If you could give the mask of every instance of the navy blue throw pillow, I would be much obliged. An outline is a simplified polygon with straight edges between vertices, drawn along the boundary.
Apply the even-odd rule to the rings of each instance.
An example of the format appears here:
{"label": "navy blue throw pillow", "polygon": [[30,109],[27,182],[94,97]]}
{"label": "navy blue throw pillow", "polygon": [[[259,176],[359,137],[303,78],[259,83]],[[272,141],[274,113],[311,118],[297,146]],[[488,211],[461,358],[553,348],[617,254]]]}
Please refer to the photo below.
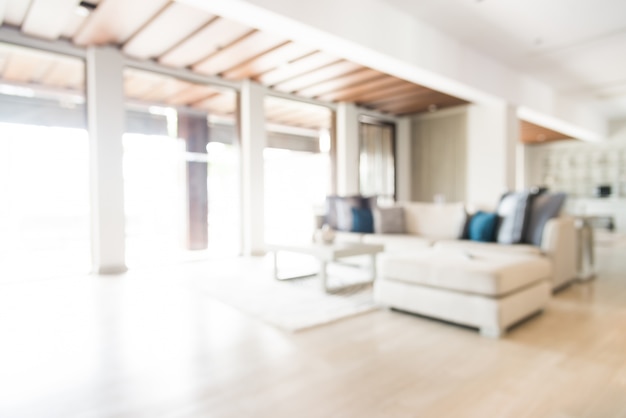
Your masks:
{"label": "navy blue throw pillow", "polygon": [[496,213],[490,213],[479,211],[471,217],[469,228],[469,236],[470,240],[485,242],[493,242],[495,239],[495,233],[498,217]]}
{"label": "navy blue throw pillow", "polygon": [[371,209],[367,208],[361,208],[351,207],[352,215],[352,220],[353,222],[351,232],[367,233],[374,233],[373,222],[373,217]]}

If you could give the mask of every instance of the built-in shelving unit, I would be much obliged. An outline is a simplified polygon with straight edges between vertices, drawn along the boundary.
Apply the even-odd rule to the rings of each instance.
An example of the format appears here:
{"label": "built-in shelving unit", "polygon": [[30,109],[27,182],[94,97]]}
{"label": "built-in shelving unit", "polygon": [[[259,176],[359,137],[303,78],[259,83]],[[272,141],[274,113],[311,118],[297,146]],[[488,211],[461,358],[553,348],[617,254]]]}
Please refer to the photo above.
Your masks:
{"label": "built-in shelving unit", "polygon": [[594,147],[584,144],[578,147],[567,144],[570,146],[533,146],[531,152],[531,164],[530,183],[535,184],[545,185],[552,190],[566,192],[571,197],[586,198],[595,196],[596,187],[603,185],[611,186],[611,197],[626,198],[626,145]]}
{"label": "built-in shelving unit", "polygon": [[[528,146],[526,153],[526,179],[528,185],[546,185],[550,190],[565,192],[568,196],[566,207],[569,212],[576,215],[597,215],[613,217],[618,230],[626,231],[626,142],[620,141],[601,143],[586,143],[578,141],[568,141],[568,142]],[[611,186],[611,195],[603,198],[597,197],[595,193],[597,186],[606,185]]]}

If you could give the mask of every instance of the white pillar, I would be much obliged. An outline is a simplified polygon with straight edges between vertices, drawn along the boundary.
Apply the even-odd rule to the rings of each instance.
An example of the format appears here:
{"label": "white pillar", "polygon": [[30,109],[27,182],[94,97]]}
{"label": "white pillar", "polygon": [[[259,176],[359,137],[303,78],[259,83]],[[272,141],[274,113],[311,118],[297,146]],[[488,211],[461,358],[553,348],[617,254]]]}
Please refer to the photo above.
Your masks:
{"label": "white pillar", "polygon": [[359,194],[360,189],[359,174],[359,129],[358,112],[355,104],[340,103],[337,108],[336,114],[337,162],[337,194],[342,196]]}
{"label": "white pillar", "polygon": [[411,159],[412,152],[411,147],[411,117],[403,117],[398,120],[396,124],[396,149],[395,153],[396,161],[396,197],[397,201],[411,201],[412,182]]}
{"label": "white pillar", "polygon": [[242,197],[242,251],[244,255],[263,255],[265,251],[264,225],[265,221],[264,210],[264,160],[263,153],[267,141],[264,104],[265,92],[265,87],[245,79],[242,84],[240,95],[240,129]]}
{"label": "white pillar", "polygon": [[492,104],[479,104],[471,105],[468,110],[467,175],[467,202],[478,207],[494,207],[503,192],[509,190],[515,190],[517,185],[517,158],[516,154],[520,128],[515,107],[505,103],[494,103]]}
{"label": "white pillar", "polygon": [[89,47],[86,60],[88,126],[90,141],[90,180],[91,196],[92,264],[94,273],[103,274],[116,274],[126,271],[125,256],[125,227],[123,173],[122,163],[123,155],[122,137],[124,130],[123,58],[119,51],[112,47]]}
{"label": "white pillar", "polygon": [[527,176],[526,159],[526,145],[520,142],[516,146],[516,190],[522,190],[528,188],[530,185]]}
{"label": "white pillar", "polygon": [[517,190],[518,185],[524,184],[521,178],[521,184],[518,180],[518,175],[523,172],[523,167],[518,169],[519,160],[518,155],[520,140],[520,122],[517,113],[517,107],[509,104],[501,106],[501,122],[503,125],[505,148],[504,160],[505,166],[505,186],[507,190]]}

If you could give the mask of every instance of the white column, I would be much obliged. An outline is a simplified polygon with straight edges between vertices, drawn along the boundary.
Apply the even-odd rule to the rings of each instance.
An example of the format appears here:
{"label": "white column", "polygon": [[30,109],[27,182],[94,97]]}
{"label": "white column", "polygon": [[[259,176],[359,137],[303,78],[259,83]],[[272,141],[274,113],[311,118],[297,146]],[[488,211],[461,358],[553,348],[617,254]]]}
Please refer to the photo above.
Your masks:
{"label": "white column", "polygon": [[526,154],[527,146],[521,142],[516,145],[516,190],[522,190],[528,188],[530,184],[527,177],[527,172],[526,161],[527,159]]}
{"label": "white column", "polygon": [[340,103],[337,108],[336,114],[337,160],[337,193],[342,196],[359,194],[360,189],[359,176],[359,129],[358,112],[355,104],[344,103]]}
{"label": "white column", "polygon": [[110,47],[90,47],[87,52],[87,91],[88,125],[90,140],[90,178],[91,196],[92,264],[94,273],[103,274],[116,274],[126,271],[125,256],[125,229],[123,171],[122,164],[123,154],[122,137],[124,129],[123,57],[117,49]]}
{"label": "white column", "polygon": [[412,182],[411,159],[412,152],[411,145],[411,117],[403,117],[398,120],[396,124],[396,151],[395,155],[396,159],[396,199],[399,201],[411,201]]}
{"label": "white column", "polygon": [[240,133],[242,184],[242,251],[244,255],[264,255],[265,249],[264,224],[265,220],[264,211],[264,162],[263,153],[267,141],[264,104],[265,92],[265,87],[246,79],[242,84],[240,95]]}
{"label": "white column", "polygon": [[517,107],[509,104],[502,106],[501,112],[502,114],[502,121],[504,133],[505,149],[505,156],[504,160],[505,166],[505,187],[509,190],[518,190],[518,186],[523,184],[523,178],[518,182],[518,177],[523,171],[523,166],[520,170],[518,166],[519,162],[518,156],[520,141],[520,122],[517,113]]}
{"label": "white column", "polygon": [[468,110],[467,171],[467,202],[478,207],[494,207],[503,192],[509,190],[515,190],[517,185],[517,158],[516,154],[520,128],[515,107],[505,103],[471,105]]}

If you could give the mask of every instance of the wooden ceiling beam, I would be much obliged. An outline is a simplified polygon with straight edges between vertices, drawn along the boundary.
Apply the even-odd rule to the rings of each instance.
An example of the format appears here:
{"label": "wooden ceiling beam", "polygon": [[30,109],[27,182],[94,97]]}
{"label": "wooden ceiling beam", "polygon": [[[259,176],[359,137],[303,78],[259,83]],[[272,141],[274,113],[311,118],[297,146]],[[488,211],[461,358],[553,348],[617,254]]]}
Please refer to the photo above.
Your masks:
{"label": "wooden ceiling beam", "polygon": [[157,102],[165,104],[169,98],[181,93],[183,91],[192,86],[191,83],[186,82],[175,78],[171,78],[167,77],[164,82],[159,86],[143,95],[141,98],[142,101]]}
{"label": "wooden ceiling beam", "polygon": [[11,0],[6,2],[4,14],[4,22],[16,27],[21,27],[31,5],[31,0]]}
{"label": "wooden ceiling beam", "polygon": [[367,100],[368,105],[375,106],[379,106],[384,105],[388,103],[409,102],[422,99],[422,97],[430,95],[433,91],[427,88],[421,86],[415,85],[414,88],[409,88],[388,94],[378,99],[375,97]]}
{"label": "wooden ceiling beam", "polygon": [[[157,57],[161,55],[199,29],[215,18],[214,15],[180,3],[170,3],[160,14],[150,21],[144,29],[137,33],[124,44],[123,51],[128,55],[140,59],[147,59]],[[184,25],[178,24],[185,21]]]}
{"label": "wooden ceiling beam", "polygon": [[404,95],[408,92],[411,92],[416,95],[426,93],[421,86],[417,86],[402,80],[397,80],[397,84],[392,84],[387,87],[383,87],[360,94],[353,97],[352,101],[359,103],[369,103],[384,100],[386,101],[397,95]]}
{"label": "wooden ceiling beam", "polygon": [[252,29],[244,25],[222,18],[217,18],[203,27],[186,39],[163,54],[158,60],[160,64],[177,68],[181,68],[188,67],[203,60],[208,58],[221,49],[235,42],[253,32]]}
{"label": "wooden ceiling beam", "polygon": [[339,59],[335,57],[319,51],[313,53],[263,74],[256,80],[265,85],[270,86],[283,82],[302,75],[335,62],[339,61]]}
{"label": "wooden ceiling beam", "polygon": [[21,29],[25,34],[49,40],[55,40],[59,38],[71,16],[73,15],[81,0],[57,0],[53,1],[47,0],[33,0],[26,16],[21,25]]}
{"label": "wooden ceiling beam", "polygon": [[216,75],[235,67],[243,62],[259,56],[285,43],[286,39],[264,32],[254,31],[242,38],[223,48],[211,56],[197,63],[192,66],[193,71],[203,74],[210,75]]}
{"label": "wooden ceiling beam", "polygon": [[189,105],[217,95],[220,93],[218,91],[208,86],[193,85],[188,88],[174,95],[166,100],[165,102],[172,105]]}
{"label": "wooden ceiling beam", "polygon": [[279,123],[288,125],[307,126],[315,126],[320,125],[319,121],[326,121],[325,125],[330,125],[330,115],[327,117],[323,117],[319,115],[298,112],[296,113],[279,115],[271,117]]}
{"label": "wooden ceiling beam", "polygon": [[292,78],[284,82],[278,83],[273,86],[274,89],[285,92],[295,92],[304,88],[339,77],[363,68],[362,66],[345,60],[341,60],[309,72],[297,77]]}
{"label": "wooden ceiling beam", "polygon": [[222,115],[230,115],[236,112],[237,106],[236,94],[220,93],[219,94],[207,99],[191,104],[191,107],[198,109],[202,109],[206,110],[211,113],[216,113]]}
{"label": "wooden ceiling beam", "polygon": [[356,71],[324,82],[318,83],[309,87],[299,90],[298,94],[307,97],[317,97],[323,94],[353,86],[362,83],[374,80],[378,78],[385,77],[385,75],[377,71],[367,68],[363,68]]}
{"label": "wooden ceiling beam", "polygon": [[390,113],[399,116],[427,112],[432,104],[436,105],[438,109],[460,105],[468,103],[464,100],[460,99],[442,94],[443,93],[434,92],[434,94],[427,100],[413,104],[405,104],[399,105],[389,104],[382,106],[375,107],[373,108],[381,112]]}
{"label": "wooden ceiling beam", "polygon": [[91,14],[84,25],[74,37],[73,42],[80,46],[114,44],[122,44],[135,35],[167,7],[169,0],[107,0],[102,2]]}
{"label": "wooden ceiling beam", "polygon": [[313,48],[308,47],[289,41],[273,50],[244,62],[237,66],[224,72],[222,76],[227,79],[232,80],[252,79],[258,77],[264,73],[290,63],[314,52]]}
{"label": "wooden ceiling beam", "polygon": [[284,118],[301,117],[309,115],[315,116],[319,113],[308,109],[289,108],[283,107],[274,107],[266,106],[265,110],[266,116],[270,116],[274,118]]}
{"label": "wooden ceiling beam", "polygon": [[295,109],[300,110],[311,113],[328,114],[332,112],[329,108],[325,106],[308,103],[303,102],[296,99],[289,99],[273,97],[267,97],[265,100],[265,109],[279,109],[288,110]]}
{"label": "wooden ceiling beam", "polygon": [[83,61],[75,59],[59,56],[51,67],[41,79],[40,82],[44,85],[62,88],[79,89],[84,89],[84,81],[85,67]]}
{"label": "wooden ceiling beam", "polygon": [[573,139],[572,137],[556,131],[522,120],[520,123],[520,142],[527,144],[539,144],[548,142]]}
{"label": "wooden ceiling beam", "polygon": [[369,93],[386,88],[393,88],[399,85],[405,85],[406,82],[386,75],[385,77],[371,81],[359,84],[355,86],[325,94],[319,97],[320,100],[333,101],[353,101],[357,98]]}
{"label": "wooden ceiling beam", "polygon": [[21,54],[16,52],[9,54],[3,71],[2,78],[6,80],[22,83],[38,83],[40,79],[44,76],[45,72],[49,69],[53,62],[51,58],[42,56],[41,54]]}

